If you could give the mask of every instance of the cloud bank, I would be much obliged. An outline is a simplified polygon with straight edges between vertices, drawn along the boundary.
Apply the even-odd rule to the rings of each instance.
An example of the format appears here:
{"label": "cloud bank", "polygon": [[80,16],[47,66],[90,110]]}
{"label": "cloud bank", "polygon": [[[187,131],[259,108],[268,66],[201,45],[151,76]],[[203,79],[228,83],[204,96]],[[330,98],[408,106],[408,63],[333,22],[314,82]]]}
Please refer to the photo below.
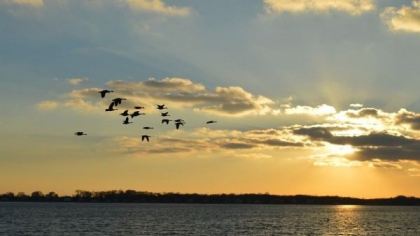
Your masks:
{"label": "cloud bank", "polygon": [[[131,107],[135,104],[142,104],[148,106],[153,106],[159,103],[165,103],[176,108],[191,108],[198,112],[203,112],[228,116],[261,115],[280,112],[273,107],[274,101],[266,97],[259,95],[255,95],[240,87],[235,86],[223,87],[217,87],[213,90],[207,88],[201,84],[192,82],[191,80],[182,78],[165,78],[160,80],[152,79],[137,82],[125,81],[110,81],[105,85],[110,89],[117,92],[113,95],[127,98],[131,102],[126,103],[127,107]],[[97,107],[102,107],[105,105],[102,100],[98,101],[98,94],[99,88],[90,88],[86,89],[74,90],[66,96],[69,98],[61,102],[65,105],[76,109],[89,110],[93,110]]]}

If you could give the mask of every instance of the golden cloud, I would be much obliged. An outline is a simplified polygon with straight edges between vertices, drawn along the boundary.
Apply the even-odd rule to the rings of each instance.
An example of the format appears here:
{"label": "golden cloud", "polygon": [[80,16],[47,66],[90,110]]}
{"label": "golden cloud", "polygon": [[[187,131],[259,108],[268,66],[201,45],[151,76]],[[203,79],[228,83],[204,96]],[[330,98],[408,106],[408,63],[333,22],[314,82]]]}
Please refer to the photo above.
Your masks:
{"label": "golden cloud", "polygon": [[387,25],[390,30],[396,32],[400,31],[401,32],[407,32],[420,33],[420,0],[415,0],[412,2],[412,6],[402,6],[401,8],[389,7],[385,9],[381,16],[384,21]]}
{"label": "golden cloud", "polygon": [[[208,89],[201,84],[192,82],[191,80],[182,78],[165,78],[160,80],[152,79],[137,82],[117,81],[109,81],[106,86],[115,91],[115,96],[127,98],[129,100],[121,107],[126,109],[131,107],[136,104],[141,104],[152,107],[160,103],[165,103],[174,108],[191,108],[196,111],[228,116],[260,115],[273,114],[279,112],[273,108],[274,102],[270,99],[266,97],[252,94],[240,87],[217,87],[213,90]],[[98,88],[89,88],[72,91],[69,95],[69,100],[65,102],[70,106],[77,109],[77,104],[98,104]]]}
{"label": "golden cloud", "polygon": [[186,16],[190,14],[191,9],[186,7],[182,7],[170,6],[161,0],[126,0],[126,1],[130,8],[134,9],[135,10],[139,10],[157,13],[174,16]]}
{"label": "golden cloud", "polygon": [[371,0],[264,0],[264,4],[269,12],[283,13],[284,12],[297,13],[310,12],[320,12],[339,11],[347,13],[353,15],[359,15],[363,13],[371,11],[375,9],[375,3]]}

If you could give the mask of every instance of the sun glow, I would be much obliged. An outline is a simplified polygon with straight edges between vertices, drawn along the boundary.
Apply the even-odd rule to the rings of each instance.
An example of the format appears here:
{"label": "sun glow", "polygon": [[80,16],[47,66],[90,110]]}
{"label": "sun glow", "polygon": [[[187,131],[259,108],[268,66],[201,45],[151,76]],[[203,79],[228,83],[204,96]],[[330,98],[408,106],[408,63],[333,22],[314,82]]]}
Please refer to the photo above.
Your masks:
{"label": "sun glow", "polygon": [[356,152],[357,150],[357,149],[350,145],[334,145],[330,144],[326,147],[329,154],[340,156],[344,156],[352,154]]}

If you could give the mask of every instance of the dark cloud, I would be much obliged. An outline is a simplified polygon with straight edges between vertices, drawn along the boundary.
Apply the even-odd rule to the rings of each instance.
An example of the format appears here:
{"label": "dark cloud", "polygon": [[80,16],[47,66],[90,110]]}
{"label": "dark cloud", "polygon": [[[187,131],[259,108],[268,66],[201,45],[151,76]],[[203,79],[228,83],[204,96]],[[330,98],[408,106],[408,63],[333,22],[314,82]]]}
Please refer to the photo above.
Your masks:
{"label": "dark cloud", "polygon": [[403,110],[399,111],[397,116],[396,119],[396,124],[406,124],[410,125],[412,129],[416,130],[420,130],[420,114],[412,112],[410,112],[406,110]]}
{"label": "dark cloud", "polygon": [[222,148],[229,149],[249,149],[254,148],[257,146],[254,144],[238,142],[228,142],[220,145]]}
{"label": "dark cloud", "polygon": [[346,112],[346,115],[349,117],[353,118],[370,117],[379,117],[379,110],[374,108],[364,108],[354,111],[350,111]]}
{"label": "dark cloud", "polygon": [[303,127],[295,130],[294,133],[298,135],[303,135],[308,137],[314,141],[321,141],[338,145],[350,145],[359,149],[360,150],[350,157],[359,160],[371,160],[378,159],[391,161],[406,160],[420,160],[420,140],[399,135],[390,134],[385,132],[373,132],[369,134],[356,136],[336,136],[332,134],[329,128],[319,127]]}
{"label": "dark cloud", "polygon": [[254,140],[255,143],[262,144],[266,146],[279,147],[302,147],[304,146],[303,143],[293,142],[286,141],[278,139],[267,139],[263,140]]}

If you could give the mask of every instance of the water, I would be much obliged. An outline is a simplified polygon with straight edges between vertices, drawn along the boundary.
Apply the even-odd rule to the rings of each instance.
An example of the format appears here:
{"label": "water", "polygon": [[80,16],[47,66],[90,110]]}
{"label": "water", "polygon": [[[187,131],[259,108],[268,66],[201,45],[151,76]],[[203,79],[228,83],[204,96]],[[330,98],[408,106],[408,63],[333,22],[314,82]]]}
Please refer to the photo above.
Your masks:
{"label": "water", "polygon": [[346,206],[263,205],[204,205],[182,204],[105,204],[77,203],[0,203],[0,235],[281,235],[420,235],[420,207]]}

